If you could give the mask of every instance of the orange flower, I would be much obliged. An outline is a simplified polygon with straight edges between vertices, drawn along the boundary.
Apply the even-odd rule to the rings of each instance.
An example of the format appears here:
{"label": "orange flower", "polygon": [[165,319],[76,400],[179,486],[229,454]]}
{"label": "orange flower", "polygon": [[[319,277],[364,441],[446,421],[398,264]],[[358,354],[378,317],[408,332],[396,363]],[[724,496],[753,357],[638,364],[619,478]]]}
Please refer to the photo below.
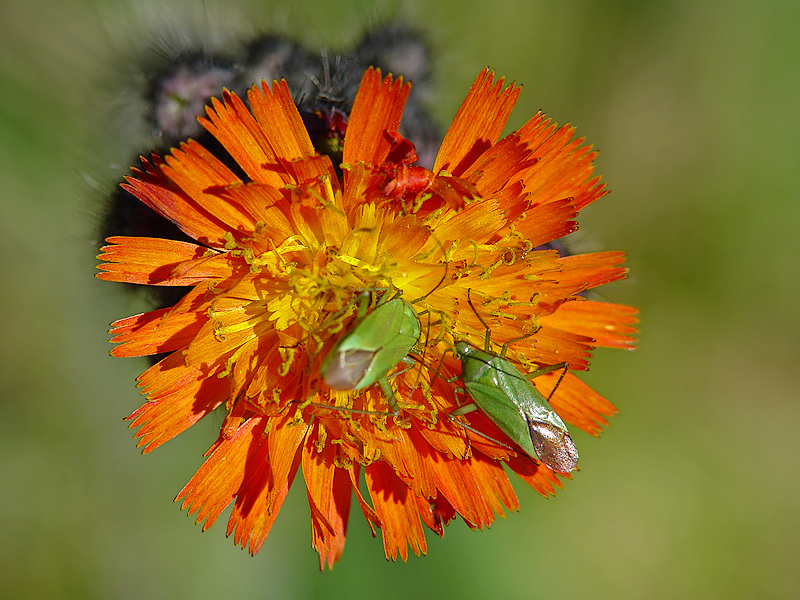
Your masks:
{"label": "orange flower", "polygon": [[[149,238],[113,237],[103,249],[100,279],[151,285],[193,286],[175,306],[114,322],[113,356],[169,355],[138,377],[147,402],[129,417],[148,453],[224,404],[227,417],[205,463],[177,496],[206,530],[232,502],[227,534],[253,554],[260,549],[300,468],[311,508],[313,539],[322,567],[334,565],[343,551],[351,499],[354,495],[372,529],[381,528],[387,558],[426,552],[423,524],[439,535],[456,514],[472,528],[483,528],[519,505],[503,464],[543,495],[562,485],[553,471],[524,453],[477,410],[457,419],[447,415],[465,401],[456,390],[460,364],[450,351],[454,338],[482,346],[485,333],[477,312],[489,323],[496,344],[529,335],[513,344],[508,356],[527,370],[566,361],[571,371],[585,369],[594,346],[632,348],[634,308],[585,299],[584,291],[624,277],[621,252],[566,256],[536,247],[574,231],[577,211],[607,193],[593,172],[594,151],[540,114],[511,135],[498,139],[521,90],[484,70],[475,81],[444,140],[432,172],[414,166],[413,145],[396,134],[410,85],[372,69],[365,73],[348,120],[341,167],[315,151],[284,81],[248,92],[249,110],[236,95],[225,92],[221,102],[215,99],[201,123],[221,142],[241,170],[234,172],[198,143],[189,140],[164,159],[146,160],[124,187],[198,242],[192,243]],[[321,379],[320,366],[333,345],[355,325],[358,295],[373,305],[388,294],[402,293],[421,317],[422,334],[411,354],[416,365],[389,380],[402,413],[388,416],[388,401],[378,385],[356,391],[331,390]],[[569,372],[552,398],[552,407],[569,424],[596,435],[616,408]],[[534,379],[546,397],[559,374]],[[363,471],[368,499],[358,485]]]}

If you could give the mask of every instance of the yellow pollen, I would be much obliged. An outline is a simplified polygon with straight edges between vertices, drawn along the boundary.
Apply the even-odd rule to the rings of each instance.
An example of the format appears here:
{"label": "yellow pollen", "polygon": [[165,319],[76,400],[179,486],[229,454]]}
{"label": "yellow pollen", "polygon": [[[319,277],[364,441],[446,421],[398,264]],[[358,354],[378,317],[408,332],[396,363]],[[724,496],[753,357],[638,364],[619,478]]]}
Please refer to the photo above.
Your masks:
{"label": "yellow pollen", "polygon": [[216,320],[214,323],[214,327],[215,335],[220,341],[224,341],[226,335],[254,328],[258,324],[269,319],[269,314],[261,314],[241,322],[229,325],[225,325],[221,320]]}
{"label": "yellow pollen", "polygon": [[[332,210],[337,213],[344,216],[345,214],[337,205],[335,193],[332,186],[330,177],[327,174],[320,177],[323,190],[323,194],[321,194],[316,190],[310,187],[305,189],[306,192],[319,201],[322,207],[328,209]],[[288,185],[287,189],[291,187]]]}
{"label": "yellow pollen", "polygon": [[280,347],[279,352],[284,360],[278,370],[280,376],[286,376],[289,372],[291,366],[298,352],[298,348],[292,348]]}
{"label": "yellow pollen", "polygon": [[316,448],[318,453],[322,453],[324,449],[327,438],[327,430],[321,421],[318,421],[318,435],[316,443]]}
{"label": "yellow pollen", "polygon": [[219,379],[227,376],[231,373],[234,366],[247,346],[243,345],[236,350],[232,356],[228,358],[226,362],[225,369],[216,375]]}

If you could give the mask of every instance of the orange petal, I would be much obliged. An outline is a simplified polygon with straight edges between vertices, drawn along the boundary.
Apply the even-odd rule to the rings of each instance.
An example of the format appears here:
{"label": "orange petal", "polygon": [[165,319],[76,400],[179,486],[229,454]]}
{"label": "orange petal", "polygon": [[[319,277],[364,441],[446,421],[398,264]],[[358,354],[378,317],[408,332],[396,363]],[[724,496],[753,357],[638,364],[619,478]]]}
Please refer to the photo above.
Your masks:
{"label": "orange petal", "polygon": [[144,356],[169,352],[185,346],[191,341],[207,319],[203,313],[195,311],[177,312],[172,308],[166,308],[118,320],[113,323],[110,332],[113,336],[110,342],[121,344],[112,349],[111,355],[118,357]]}
{"label": "orange petal", "polygon": [[574,128],[567,125],[558,129],[541,112],[516,132],[528,146],[537,162],[527,169],[523,177],[526,192],[530,195],[532,205],[564,198],[572,198],[577,209],[581,210],[587,205],[608,193],[598,177],[592,177],[594,166],[593,162],[597,155],[597,151],[592,151],[591,146],[581,146],[584,138],[572,139]]}
{"label": "orange petal", "polygon": [[[386,133],[398,131],[403,110],[411,87],[410,83],[403,84],[402,76],[394,79],[388,74],[382,81],[380,69],[369,68],[364,75],[354,101],[348,122],[343,153],[343,162],[351,164],[363,162],[379,165],[385,161],[392,146],[391,138]],[[345,171],[345,181],[348,182],[348,173]]]}
{"label": "orange petal", "polygon": [[432,454],[428,462],[429,467],[433,472],[437,487],[443,495],[470,526],[478,528],[488,527],[494,520],[494,514],[484,495],[484,491],[476,477],[477,471],[473,471],[473,465],[478,461],[474,455],[466,460],[449,460],[443,457]]}
{"label": "orange petal", "polygon": [[175,276],[174,271],[175,267],[185,261],[203,258],[209,250],[205,247],[185,242],[145,237],[130,237],[119,236],[107,238],[110,245],[103,246],[97,259],[109,262],[97,266],[105,272],[96,274],[99,279],[149,285],[187,286],[194,285],[205,278]]}
{"label": "orange petal", "polygon": [[347,183],[344,188],[343,192],[342,201],[343,208],[349,213],[357,209],[362,205],[363,201],[367,194],[367,191],[379,188],[380,184],[384,179],[384,174],[378,170],[373,166],[358,162],[358,163],[347,164],[343,166]]}
{"label": "orange petal", "polygon": [[129,428],[140,427],[135,436],[140,438],[138,446],[144,446],[143,454],[148,453],[188,428],[210,413],[229,397],[229,384],[227,380],[218,378],[206,369],[185,366],[180,352],[175,352],[147,370],[139,378],[143,393],[147,393],[150,400],[125,419],[132,420]]}
{"label": "orange petal", "polygon": [[391,467],[383,461],[376,461],[365,467],[365,478],[375,510],[382,524],[383,544],[387,559],[396,560],[398,555],[406,562],[409,546],[416,556],[427,553],[427,546],[414,494],[395,474]]}
{"label": "orange petal", "polygon": [[520,94],[521,88],[512,84],[503,89],[504,77],[494,83],[494,73],[484,68],[475,80],[446,134],[437,156],[433,172],[438,173],[443,169],[455,176],[460,176],[490,147],[497,141]]}
{"label": "orange petal", "polygon": [[325,179],[331,186],[333,190],[340,190],[340,184],[339,180],[330,157],[323,155],[316,155],[299,158],[292,161],[285,160],[281,162],[284,169],[298,185],[309,185],[316,180]]}
{"label": "orange petal", "polygon": [[287,180],[278,171],[278,158],[262,128],[238,96],[225,89],[222,103],[216,98],[212,98],[212,105],[205,108],[208,119],[200,118],[199,122],[218,140],[247,175],[254,181],[276,187],[281,187]]}
{"label": "orange petal", "polygon": [[[302,373],[305,362],[293,363],[288,378],[280,374],[281,366],[285,360],[282,354],[283,348],[279,337],[275,331],[261,335],[258,341],[258,348],[255,355],[259,361],[255,363],[250,371],[250,381],[245,393],[248,398],[260,404],[273,398],[274,389],[281,389],[283,397],[290,397],[292,387],[298,384],[291,381],[303,378],[298,375],[293,378],[292,374]],[[240,368],[238,364],[234,370]]]}
{"label": "orange petal", "polygon": [[215,305],[212,316],[206,320],[203,326],[184,352],[184,358],[187,365],[191,365],[215,362],[254,339],[262,335],[272,337],[274,333],[273,324],[268,320],[269,316],[263,304],[254,303],[254,305],[239,301],[235,307],[229,310],[221,310]]}
{"label": "orange petal", "polygon": [[194,281],[198,283],[205,282],[209,284],[215,284],[222,285],[222,279],[241,277],[243,272],[248,272],[249,268],[244,262],[225,252],[194,260],[186,261],[175,266],[173,273],[173,277]]}
{"label": "orange petal", "polygon": [[512,134],[486,149],[469,167],[464,170],[462,177],[473,182],[481,196],[486,198],[496,197],[501,190],[516,180],[521,180],[521,174],[537,160],[532,157],[532,152],[520,138],[519,134]]}
{"label": "orange petal", "polygon": [[471,462],[472,470],[479,489],[494,511],[503,518],[505,514],[504,507],[514,511],[519,510],[519,502],[500,461],[490,459],[477,454]]}
{"label": "orange petal", "polygon": [[493,460],[505,460],[515,451],[510,449],[516,445],[500,430],[498,426],[480,411],[475,410],[462,417],[471,429],[469,430],[460,426],[456,426],[464,430],[463,436],[467,440],[472,452],[478,452]]}
{"label": "orange petal", "polygon": [[285,219],[279,220],[277,224],[273,222],[276,218],[280,219],[279,212],[274,205],[284,199],[284,192],[273,186],[256,182],[249,182],[241,184],[236,184],[220,190],[218,194],[233,204],[238,205],[242,211],[250,215],[255,223],[263,223],[281,229],[286,228]]}
{"label": "orange petal", "polygon": [[[624,278],[627,272],[625,268],[616,266],[625,260],[622,252],[607,252],[560,257],[556,251],[546,250],[526,253],[513,253],[506,251],[497,254],[496,263],[484,269],[484,276],[490,272],[492,276],[481,280],[479,285],[468,279],[459,281],[446,289],[460,288],[464,292],[458,299],[466,301],[466,289],[472,287],[474,293],[478,292],[488,297],[502,297],[507,290],[515,291],[514,300],[536,301],[536,312],[541,318],[557,310],[566,301],[580,300],[577,294],[589,289]],[[475,318],[470,316],[467,312],[458,312],[459,324],[476,322]],[[464,253],[454,253],[454,257],[472,259],[466,252],[470,247],[464,245]],[[516,331],[514,324],[503,322],[502,328]],[[513,313],[519,309],[508,308]],[[483,331],[482,327],[476,327],[477,331]],[[524,256],[524,262],[518,260]]]}
{"label": "orange petal", "polygon": [[586,300],[588,301],[566,302],[554,313],[545,317],[540,321],[551,327],[568,331],[592,338],[594,346],[633,349],[637,340],[631,335],[637,332],[637,328],[632,325],[638,321],[636,308],[624,305]]}
{"label": "orange petal", "polygon": [[355,493],[358,502],[360,506],[374,537],[376,536],[376,528],[381,528],[381,522],[376,512],[365,500],[359,488],[359,475],[360,465],[354,464],[347,470],[350,476],[352,488]]}
{"label": "orange petal", "polygon": [[248,474],[239,487],[236,500],[227,526],[227,536],[234,534],[234,542],[242,547],[249,546],[249,553],[254,554],[260,550],[280,510],[299,467],[301,455],[298,449],[307,431],[307,426],[303,422],[290,426],[294,419],[288,415],[282,418],[274,418],[265,442],[257,442],[255,435],[263,435],[263,428],[254,432],[253,440],[258,450],[248,455],[247,464],[242,467]]}
{"label": "orange petal", "polygon": [[515,219],[513,226],[533,247],[542,245],[569,234],[577,230],[577,223],[573,220],[577,213],[576,207],[570,198],[559,200],[532,207],[517,215],[510,211],[507,217]]}
{"label": "orange petal", "polygon": [[316,154],[313,145],[290,93],[288,86],[284,79],[270,87],[266,81],[262,81],[261,90],[255,85],[248,93],[248,100],[254,115],[272,150],[273,156],[271,163],[275,163],[279,160],[292,161]]}
{"label": "orange petal", "polygon": [[559,259],[563,269],[559,275],[559,282],[562,287],[562,295],[567,296],[623,279],[627,274],[627,268],[616,266],[624,262],[625,256],[623,252],[615,251],[609,251],[569,256]]}
{"label": "orange petal", "polygon": [[[469,242],[473,240],[478,243],[484,243],[493,237],[504,226],[504,214],[495,200],[482,200],[467,204],[465,208],[457,213],[450,211],[443,213],[440,221],[432,224],[433,234],[438,241],[445,246],[454,240],[461,240],[461,247],[464,253],[472,258],[472,246]],[[453,258],[463,258],[457,254],[454,254]]]}
{"label": "orange petal", "polygon": [[199,206],[224,224],[228,231],[237,232],[243,237],[249,237],[256,226],[256,220],[237,203],[230,202],[222,193],[228,186],[241,185],[242,181],[211,153],[194,140],[190,140],[181,144],[180,149],[173,149],[172,154],[166,157],[166,166],[162,167],[162,173],[193,199]]}
{"label": "orange petal", "polygon": [[383,436],[373,435],[370,441],[380,452],[381,458],[392,466],[397,476],[401,479],[418,495],[433,496],[436,492],[435,484],[424,464],[423,452],[427,444],[417,433],[413,423],[411,428],[407,429],[398,428],[392,430],[392,437],[387,439]]}
{"label": "orange petal", "polygon": [[437,497],[430,499],[423,497],[417,496],[417,500],[418,512],[424,523],[440,537],[444,537],[444,528],[456,515],[456,511],[443,496],[439,495]]}
{"label": "orange petal", "polygon": [[522,340],[515,348],[522,350],[528,359],[542,365],[550,365],[565,362],[569,364],[570,369],[577,370],[587,370],[594,346],[592,339],[575,333],[554,328],[544,324],[544,317],[540,321],[541,328],[534,337],[529,340]]}
{"label": "orange petal", "polygon": [[[608,422],[606,418],[617,414],[617,409],[603,397],[571,373],[567,373],[551,399],[551,404],[554,410],[567,422],[593,435],[597,435]],[[545,397],[549,396],[558,379],[560,371],[534,378],[532,382]]]}
{"label": "orange petal", "polygon": [[[520,478],[537,491],[544,496],[554,495],[556,487],[564,487],[560,479],[553,471],[522,453],[515,457],[509,458],[506,463]],[[571,478],[570,476],[562,474],[563,477]]]}
{"label": "orange petal", "polygon": [[172,183],[159,169],[164,165],[158,156],[154,155],[152,164],[142,156],[143,170],[131,169],[136,177],[126,177],[127,183],[120,186],[135,196],[159,214],[174,223],[185,233],[203,244],[214,247],[223,247],[225,243],[224,236],[229,229],[217,217],[200,206],[192,197]]}
{"label": "orange petal", "polygon": [[182,499],[181,510],[188,510],[189,515],[197,512],[196,523],[203,522],[203,532],[212,526],[221,513],[235,498],[243,482],[249,466],[254,466],[266,462],[267,444],[262,436],[268,419],[261,417],[251,417],[228,439],[221,439],[201,467],[175,498],[176,503]]}
{"label": "orange petal", "polygon": [[[452,427],[438,427],[434,429],[430,429],[424,426],[419,427],[417,432],[432,449],[441,454],[456,459],[460,459],[468,455],[471,442],[465,429],[459,425],[453,423]],[[435,482],[429,469],[425,469],[426,477],[431,479],[432,484],[435,489]],[[428,451],[421,451],[423,461],[427,455]],[[414,486],[416,482],[408,482],[409,485]],[[440,414],[439,419],[445,419],[445,416]],[[428,497],[434,495],[429,493]],[[453,410],[452,407],[447,410]]]}
{"label": "orange petal", "polygon": [[333,444],[322,442],[318,443],[320,434],[319,427],[312,434],[307,436],[302,452],[302,468],[307,490],[312,522],[312,544],[320,556],[320,569],[331,568],[339,559],[343,553],[352,494],[352,488],[347,472],[335,466],[337,450]]}

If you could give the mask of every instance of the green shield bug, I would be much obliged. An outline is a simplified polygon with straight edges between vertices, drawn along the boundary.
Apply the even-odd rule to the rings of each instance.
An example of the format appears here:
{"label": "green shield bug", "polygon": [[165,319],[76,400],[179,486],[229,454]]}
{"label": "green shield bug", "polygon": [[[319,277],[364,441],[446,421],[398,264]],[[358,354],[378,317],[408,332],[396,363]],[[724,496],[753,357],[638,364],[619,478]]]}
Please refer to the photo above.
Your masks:
{"label": "green shield bug", "polygon": [[547,400],[532,384],[528,379],[563,368],[566,374],[567,365],[563,363],[546,367],[524,376],[516,366],[505,357],[509,342],[504,345],[499,355],[490,351],[490,330],[473,306],[468,292],[468,302],[481,322],[486,327],[485,348],[481,350],[463,341],[456,341],[454,353],[461,360],[461,379],[472,402],[451,412],[450,416],[461,415],[478,409],[489,418],[530,457],[538,460],[554,471],[567,473],[577,468],[578,452],[563,420],[552,410]]}
{"label": "green shield bug", "polygon": [[398,295],[381,301],[369,314],[365,314],[370,292],[365,292],[360,299],[356,325],[337,342],[324,359],[321,369],[321,374],[326,384],[334,390],[358,390],[379,383],[387,399],[392,414],[399,414],[399,407],[386,375],[400,362],[411,362],[406,356],[418,342],[421,334],[420,320],[415,309]]}

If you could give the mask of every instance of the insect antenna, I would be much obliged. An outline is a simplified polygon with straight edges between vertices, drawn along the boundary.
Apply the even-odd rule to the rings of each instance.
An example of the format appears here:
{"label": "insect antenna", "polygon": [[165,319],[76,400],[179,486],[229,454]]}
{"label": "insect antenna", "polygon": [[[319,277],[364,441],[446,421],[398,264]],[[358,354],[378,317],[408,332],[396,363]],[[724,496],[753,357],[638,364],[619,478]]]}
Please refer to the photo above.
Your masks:
{"label": "insect antenna", "polygon": [[[562,371],[555,385],[546,398],[548,404],[570,368],[567,362],[562,362],[556,364],[543,367],[525,375],[529,379],[533,379],[541,375],[544,375],[562,369]],[[490,342],[491,330],[475,308],[471,298],[471,287],[467,291],[467,298],[469,305],[481,323],[486,328],[484,352],[490,352]],[[541,327],[537,327],[536,330],[509,340],[503,345],[499,356],[505,358],[508,347],[512,344],[526,338],[536,334]]]}
{"label": "insect antenna", "polygon": [[[484,352],[490,352],[491,342],[491,330],[487,324],[475,308],[471,298],[471,287],[467,291],[467,300],[470,307],[485,329]],[[499,354],[500,357],[505,358],[508,347],[512,344],[532,336],[536,334],[541,327],[539,325],[535,330],[511,339],[504,343]],[[564,365],[559,364],[558,368]]]}
{"label": "insect antenna", "polygon": [[527,379],[533,379],[541,375],[544,375],[555,371],[561,369],[562,371],[557,380],[556,383],[546,398],[547,402],[550,403],[551,399],[560,385],[569,369],[568,363],[563,362],[538,369],[526,375]]}

